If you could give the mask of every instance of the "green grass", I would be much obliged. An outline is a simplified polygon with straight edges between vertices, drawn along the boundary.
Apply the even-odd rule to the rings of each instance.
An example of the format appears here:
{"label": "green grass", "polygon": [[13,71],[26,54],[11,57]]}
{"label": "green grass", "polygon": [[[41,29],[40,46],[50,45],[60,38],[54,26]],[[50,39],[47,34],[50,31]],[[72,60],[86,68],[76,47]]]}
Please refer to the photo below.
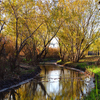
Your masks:
{"label": "green grass", "polygon": [[100,81],[100,66],[92,65],[90,66],[86,66],[86,69],[90,72],[92,72],[96,74],[97,76],[98,74],[98,80],[96,76],[95,81],[96,79],[95,85],[96,83],[95,89],[90,92],[90,94],[83,100],[100,100],[100,89],[97,88],[100,86],[100,83],[97,81]]}
{"label": "green grass", "polygon": [[86,68],[87,64],[86,62],[81,62],[83,63],[77,63],[75,64],[81,68]]}
{"label": "green grass", "polygon": [[100,67],[96,66],[88,66],[87,70],[92,72],[100,76]]}
{"label": "green grass", "polygon": [[[91,91],[87,97],[86,98],[85,96],[83,100],[100,100],[100,94],[98,94],[96,93],[96,89],[95,89]],[[99,91],[100,93],[100,90]]]}
{"label": "green grass", "polygon": [[84,97],[84,100],[100,100],[100,89],[98,89],[97,77],[96,79],[96,83],[95,81],[96,86],[95,89],[94,89],[89,93],[87,97]]}
{"label": "green grass", "polygon": [[83,62],[81,63],[76,64],[81,68],[85,68],[90,74],[93,73],[97,75],[98,75],[98,79],[96,78],[95,77],[96,83],[95,81],[96,86],[95,89],[94,89],[89,93],[91,94],[87,94],[89,95],[83,99],[86,100],[100,100],[100,89],[97,88],[100,87],[100,83],[97,82],[100,81],[100,64],[99,66],[95,65],[87,65],[87,63]]}

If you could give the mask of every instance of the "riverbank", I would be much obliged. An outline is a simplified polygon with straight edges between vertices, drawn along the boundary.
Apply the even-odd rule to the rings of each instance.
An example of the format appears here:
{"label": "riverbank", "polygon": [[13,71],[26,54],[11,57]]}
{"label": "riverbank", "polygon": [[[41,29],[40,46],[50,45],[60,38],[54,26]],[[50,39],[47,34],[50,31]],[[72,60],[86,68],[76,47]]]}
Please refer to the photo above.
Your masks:
{"label": "riverbank", "polygon": [[19,70],[18,68],[16,72],[16,69],[15,72],[11,73],[8,74],[8,78],[7,75],[5,79],[1,79],[0,82],[0,92],[2,92],[8,89],[14,88],[12,87],[19,85],[17,84],[21,85],[18,83],[23,83],[24,81],[28,82],[25,80],[28,80],[32,78],[37,75],[40,71],[41,70],[39,66],[33,67],[23,64],[21,64]]}
{"label": "riverbank", "polygon": [[64,62],[58,61],[58,64],[62,64],[63,66],[68,67],[66,66],[74,68],[79,69],[90,75],[92,75],[95,79],[95,86],[96,84],[95,89],[92,90],[87,97],[84,97],[84,100],[100,100],[100,65],[96,65],[96,63],[100,57],[100,56],[86,56],[85,58],[81,59],[78,63]]}
{"label": "riverbank", "polygon": [[[11,72],[9,68],[10,67],[6,67],[6,73],[3,74],[4,77],[2,78],[0,78],[0,93],[8,89],[10,89],[19,85],[23,83],[24,85],[24,82],[30,81],[30,79],[31,79],[38,74],[41,70],[39,66],[33,66],[28,64],[28,63],[23,62],[21,63],[20,63],[19,67],[14,70],[14,72]],[[54,60],[50,59],[49,58],[49,62],[48,62],[44,60],[44,62],[41,62],[40,65],[42,64],[42,65],[46,64],[50,65],[54,65],[57,60],[53,59]]]}
{"label": "riverbank", "polygon": [[[22,67],[20,68],[21,74],[18,75],[17,73],[17,76],[15,78],[13,77],[10,79],[2,81],[0,81],[0,90],[4,89],[5,88],[10,87],[14,85],[22,82],[28,79],[32,78],[39,73],[41,69],[39,68],[41,67],[30,67],[26,65],[28,64],[23,64],[19,67]],[[88,73],[88,74],[92,73],[90,74],[95,76],[97,74],[94,75],[95,72],[94,72],[90,71],[89,73],[90,68],[94,68],[95,64],[96,60],[97,62],[98,57],[95,57],[93,60],[93,57],[88,58],[90,57],[82,59],[81,59],[79,63],[66,63],[66,62],[62,64],[66,67],[74,67],[74,68],[82,70]],[[95,89],[89,94],[91,95],[87,95],[91,97],[86,97],[85,100],[92,100],[90,99],[93,94],[95,96],[93,97],[99,98],[98,94],[99,96],[99,94],[98,81],[97,84],[97,89]],[[97,66],[97,68],[100,68],[98,66]],[[99,76],[98,79],[100,79]],[[55,62],[54,60],[53,63]],[[98,100],[100,99],[95,99]],[[92,70],[94,71],[94,69]],[[100,69],[98,69],[96,69],[98,70]],[[98,92],[96,92],[97,90]],[[93,100],[95,100],[94,98]]]}

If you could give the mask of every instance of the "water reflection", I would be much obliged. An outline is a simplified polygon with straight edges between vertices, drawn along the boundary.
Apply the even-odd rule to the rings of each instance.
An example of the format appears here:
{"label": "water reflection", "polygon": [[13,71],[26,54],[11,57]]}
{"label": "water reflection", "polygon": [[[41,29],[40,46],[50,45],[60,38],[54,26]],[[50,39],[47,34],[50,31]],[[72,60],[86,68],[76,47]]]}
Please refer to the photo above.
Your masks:
{"label": "water reflection", "polygon": [[62,68],[60,68],[56,66],[41,66],[41,73],[37,76],[36,76],[34,80],[26,84],[22,85],[17,89],[13,89],[8,92],[10,93],[4,93],[0,94],[0,100],[71,100],[72,97],[73,99],[74,100],[80,100],[85,94],[91,90],[94,86],[92,78],[88,77],[90,78],[83,77],[85,76],[81,74],[80,73],[75,71]]}

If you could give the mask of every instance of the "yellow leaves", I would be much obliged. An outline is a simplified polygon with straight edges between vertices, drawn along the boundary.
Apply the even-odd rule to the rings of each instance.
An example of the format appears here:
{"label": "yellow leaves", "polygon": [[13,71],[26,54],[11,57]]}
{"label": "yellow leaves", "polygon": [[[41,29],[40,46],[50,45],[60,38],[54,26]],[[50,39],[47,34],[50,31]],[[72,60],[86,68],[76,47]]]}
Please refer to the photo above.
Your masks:
{"label": "yellow leaves", "polygon": [[[49,34],[51,31],[51,34],[56,31],[61,22],[65,20],[66,21],[62,27],[60,31],[62,37],[65,38],[65,37],[70,39],[71,37],[74,41],[77,37],[79,39],[81,36],[82,35],[84,34],[83,31],[82,25],[85,25],[86,23],[85,18],[86,20],[87,14],[87,12],[85,16],[85,12],[90,9],[88,5],[90,0],[58,0],[58,2],[55,1],[57,0],[52,0],[52,3],[51,0],[5,0],[3,3],[3,5],[5,9],[6,14],[8,14],[7,18],[10,20],[8,21],[13,23],[11,24],[12,23],[7,24],[9,25],[7,30],[10,32],[12,32],[11,31],[15,33],[15,16],[15,12],[18,18],[18,23],[19,33],[21,32],[27,36],[28,30],[24,28],[26,28],[25,22],[31,28],[29,28],[32,32],[43,20],[45,23],[42,28],[41,26],[39,31],[42,33],[46,33],[48,28]],[[40,32],[36,32],[37,35]],[[93,39],[95,36],[96,35],[93,35]],[[79,34],[81,35],[77,35],[78,34]]]}
{"label": "yellow leaves", "polygon": [[73,2],[67,1],[70,3],[67,3],[68,8],[69,6],[70,14],[73,10],[77,15],[77,13],[81,13],[85,11],[83,10],[86,10],[86,2],[88,1],[84,0],[74,0]]}

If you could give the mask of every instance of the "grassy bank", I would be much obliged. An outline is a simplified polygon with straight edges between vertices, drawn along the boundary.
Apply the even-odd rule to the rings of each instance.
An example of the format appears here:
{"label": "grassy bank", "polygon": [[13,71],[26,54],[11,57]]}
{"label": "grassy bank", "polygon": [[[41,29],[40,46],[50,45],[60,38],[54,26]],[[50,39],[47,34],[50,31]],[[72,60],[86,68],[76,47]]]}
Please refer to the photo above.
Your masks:
{"label": "grassy bank", "polygon": [[81,59],[78,63],[66,62],[61,62],[61,60],[58,61],[58,64],[63,64],[65,66],[73,67],[79,69],[80,69],[87,72],[89,74],[94,76],[95,78],[95,85],[96,83],[95,89],[92,90],[87,97],[84,97],[84,100],[100,100],[100,65],[96,65],[96,63],[100,57],[100,56],[86,56],[85,58]]}
{"label": "grassy bank", "polygon": [[85,98],[84,100],[100,100],[100,64],[99,66],[93,65],[89,66],[86,66],[86,68],[87,72],[91,74],[93,72],[95,75],[95,85],[96,85],[94,90],[92,90],[90,94],[86,97]]}

